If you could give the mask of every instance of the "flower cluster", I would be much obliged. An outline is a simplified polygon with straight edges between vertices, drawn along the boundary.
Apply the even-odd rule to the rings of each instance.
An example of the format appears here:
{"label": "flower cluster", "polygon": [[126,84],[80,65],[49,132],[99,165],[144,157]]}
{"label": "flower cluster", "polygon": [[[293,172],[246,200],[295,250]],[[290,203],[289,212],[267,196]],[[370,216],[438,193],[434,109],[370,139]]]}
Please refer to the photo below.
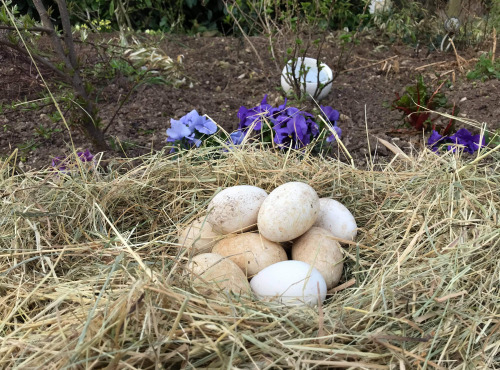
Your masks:
{"label": "flower cluster", "polygon": [[[259,133],[264,142],[274,142],[278,147],[298,149],[310,144],[320,133],[320,127],[314,120],[314,116],[295,107],[287,107],[287,99],[281,106],[275,107],[267,103],[267,95],[265,95],[260,104],[252,108],[240,107],[237,115],[239,119],[238,129],[230,134],[226,144],[230,147],[241,144],[246,137],[254,136]],[[201,116],[194,110],[179,120],[171,120],[171,126],[167,131],[167,141],[185,149],[201,146],[203,136],[213,135],[217,130],[216,124],[208,118]],[[328,106],[321,106],[322,111],[332,129],[336,131],[337,137],[341,136],[342,130],[336,125],[339,118],[339,112]],[[336,140],[336,136],[332,134],[327,139],[328,143]],[[175,151],[174,147],[171,152]]]}
{"label": "flower cluster", "polygon": [[467,129],[463,128],[458,130],[455,134],[448,136],[444,136],[440,135],[437,131],[433,130],[431,135],[428,140],[428,144],[434,152],[439,153],[439,149],[444,146],[446,146],[448,151],[452,151],[455,152],[458,146],[461,146],[465,152],[472,154],[480,148],[485,146],[485,138],[480,135],[472,135]]}
{"label": "flower cluster", "polygon": [[[75,164],[71,163],[69,157],[58,156],[53,158],[51,164],[53,168],[61,172],[66,172],[72,168],[70,167],[75,167]],[[78,150],[77,155],[81,162],[94,162],[94,156],[87,148],[84,152]]]}
{"label": "flower cluster", "polygon": [[[194,146],[199,147],[202,142],[203,135],[212,135],[217,131],[217,127],[215,123],[207,117],[201,116],[199,114],[196,110],[193,110],[179,120],[170,119],[171,127],[166,130],[167,136],[167,142],[173,143],[179,147],[186,149],[188,149]],[[172,153],[176,148],[172,148]]]}
{"label": "flower cluster", "polygon": [[[267,103],[267,94],[258,106],[248,109],[242,105],[237,113],[240,120],[237,133],[239,133],[237,138],[243,138],[245,133],[252,131],[258,131],[262,132],[272,130],[272,140],[281,148],[289,148],[298,149],[307,145],[320,134],[320,129],[317,123],[313,120],[314,116],[295,107],[287,107],[287,100],[281,105],[277,107],[273,107]],[[339,118],[339,112],[330,107],[322,107],[321,108],[324,114],[340,138],[341,131],[336,123]],[[335,139],[335,135],[331,135],[327,140],[329,143]],[[234,138],[230,137],[236,145],[237,143]]]}

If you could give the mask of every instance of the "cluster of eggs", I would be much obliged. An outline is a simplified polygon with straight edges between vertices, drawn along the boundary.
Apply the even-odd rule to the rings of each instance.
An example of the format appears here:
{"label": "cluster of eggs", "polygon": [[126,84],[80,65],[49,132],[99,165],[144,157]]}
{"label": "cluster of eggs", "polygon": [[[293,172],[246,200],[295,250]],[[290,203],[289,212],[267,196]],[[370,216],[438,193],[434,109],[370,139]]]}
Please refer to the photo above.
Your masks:
{"label": "cluster of eggs", "polygon": [[343,251],[337,239],[351,240],[355,239],[357,226],[350,211],[338,201],[327,198],[319,198],[313,187],[301,182],[289,182],[275,188],[270,194],[257,186],[241,185],[227,188],[218,193],[209,203],[207,216],[196,220],[179,233],[179,243],[189,249],[191,257],[186,269],[192,274],[194,285],[213,284],[219,289],[230,290],[237,294],[253,292],[259,300],[275,300],[288,305],[306,304],[314,305],[326,298],[327,290],[337,285],[342,275],[343,263]]}

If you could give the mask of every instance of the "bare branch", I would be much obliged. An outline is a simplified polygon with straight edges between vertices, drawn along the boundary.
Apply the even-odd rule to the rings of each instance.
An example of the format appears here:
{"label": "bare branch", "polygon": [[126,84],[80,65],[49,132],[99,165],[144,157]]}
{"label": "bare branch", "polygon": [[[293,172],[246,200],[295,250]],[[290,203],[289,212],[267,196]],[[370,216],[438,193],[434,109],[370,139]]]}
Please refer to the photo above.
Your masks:
{"label": "bare branch", "polygon": [[[34,59],[50,69],[58,75],[62,79],[67,82],[71,82],[71,77],[59,69],[51,62],[35,53],[31,53],[31,56]],[[30,55],[25,49],[17,45],[0,39],[0,44],[15,50],[25,55]]]}
{"label": "bare branch", "polygon": [[49,34],[56,32],[52,29],[41,27],[25,27],[17,26],[19,27],[10,26],[0,25],[0,29],[13,30],[17,30],[17,29],[25,31],[34,32],[43,32]]}
{"label": "bare branch", "polygon": [[57,0],[60,15],[64,33],[64,39],[68,52],[71,65],[75,70],[77,67],[77,60],[74,46],[72,33],[69,15],[65,0]]}
{"label": "bare branch", "polygon": [[[72,68],[71,64],[69,60],[66,56],[60,40],[57,36],[56,32],[51,33],[52,43],[58,56],[65,64],[67,68],[71,70]],[[40,16],[42,23],[46,28],[50,28],[55,30],[55,28],[49,17],[45,8],[41,0],[32,0]]]}

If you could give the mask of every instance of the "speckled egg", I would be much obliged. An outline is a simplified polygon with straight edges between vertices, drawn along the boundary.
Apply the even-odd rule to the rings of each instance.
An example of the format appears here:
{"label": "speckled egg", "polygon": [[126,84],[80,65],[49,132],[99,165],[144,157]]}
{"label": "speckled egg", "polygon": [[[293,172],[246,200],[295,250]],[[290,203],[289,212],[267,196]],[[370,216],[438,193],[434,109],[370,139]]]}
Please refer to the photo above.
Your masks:
{"label": "speckled egg", "polygon": [[207,220],[213,227],[214,231],[224,234],[247,231],[256,225],[258,213],[262,203],[268,195],[266,191],[258,187],[249,185],[239,185],[224,189],[211,200],[208,205],[208,216]]}
{"label": "speckled egg", "polygon": [[212,253],[204,253],[193,257],[187,266],[187,271],[193,276],[193,285],[198,287],[202,291],[211,290],[220,291],[222,290],[234,292],[236,294],[249,294],[250,289],[247,278],[239,267],[231,260],[223,256]]}
{"label": "speckled egg", "polygon": [[186,248],[190,249],[190,255],[193,256],[202,253],[210,252],[213,247],[221,236],[221,234],[214,232],[211,224],[205,219],[197,219],[180,231],[178,238],[178,243]]}
{"label": "speckled egg", "polygon": [[315,190],[307,184],[300,182],[290,182],[282,185],[273,190],[263,202],[260,208],[257,221],[259,232],[266,238],[275,242],[282,242],[289,241],[298,237],[307,231],[316,221],[320,211],[319,198]]}
{"label": "speckled egg", "polygon": [[294,241],[292,249],[292,259],[306,262],[315,268],[321,273],[325,280],[327,285],[327,289],[331,289],[337,285],[342,275],[343,267],[343,253],[340,244],[332,238],[333,234],[325,229],[317,227],[313,227],[304,234]]}
{"label": "speckled egg", "polygon": [[212,249],[212,253],[216,253],[229,258],[239,266],[247,276],[251,277],[266,267],[278,262],[288,260],[287,255],[283,247],[279,244],[268,240],[258,233],[244,233],[228,237],[219,241]]}
{"label": "speckled egg", "polygon": [[357,234],[357,225],[353,215],[351,213],[343,204],[335,200],[327,198],[322,198],[319,200],[320,208],[319,216],[314,224],[316,226],[323,228],[331,232],[335,237],[348,240],[354,240]]}

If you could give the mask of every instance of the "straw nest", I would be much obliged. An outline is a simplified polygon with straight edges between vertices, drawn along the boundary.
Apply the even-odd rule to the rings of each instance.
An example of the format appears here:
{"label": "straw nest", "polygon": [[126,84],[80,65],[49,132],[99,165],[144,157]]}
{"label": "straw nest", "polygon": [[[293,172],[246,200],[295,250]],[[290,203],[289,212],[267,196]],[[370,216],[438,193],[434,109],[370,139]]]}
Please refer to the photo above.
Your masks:
{"label": "straw nest", "polygon": [[[21,174],[5,161],[0,163],[0,368],[208,368],[275,369],[344,368],[387,369],[442,368],[465,369],[494,368],[500,365],[499,230],[500,178],[497,152],[487,154],[488,160],[464,158],[452,153],[438,156],[426,151],[413,158],[397,157],[389,164],[362,171],[330,159],[299,153],[278,153],[252,146],[222,154],[218,148],[192,150],[179,157],[160,154],[141,159],[140,165],[127,169],[119,162],[110,165],[107,171],[80,168],[70,175],[48,170]],[[177,245],[176,232],[199,215],[218,189],[239,184],[257,185],[268,191],[287,181],[304,181],[314,187],[320,196],[332,197],[344,203],[353,213],[360,228],[356,242],[344,244],[346,264],[341,282],[320,307],[286,307],[228,294],[202,294],[192,287],[183,267],[189,255]]]}

